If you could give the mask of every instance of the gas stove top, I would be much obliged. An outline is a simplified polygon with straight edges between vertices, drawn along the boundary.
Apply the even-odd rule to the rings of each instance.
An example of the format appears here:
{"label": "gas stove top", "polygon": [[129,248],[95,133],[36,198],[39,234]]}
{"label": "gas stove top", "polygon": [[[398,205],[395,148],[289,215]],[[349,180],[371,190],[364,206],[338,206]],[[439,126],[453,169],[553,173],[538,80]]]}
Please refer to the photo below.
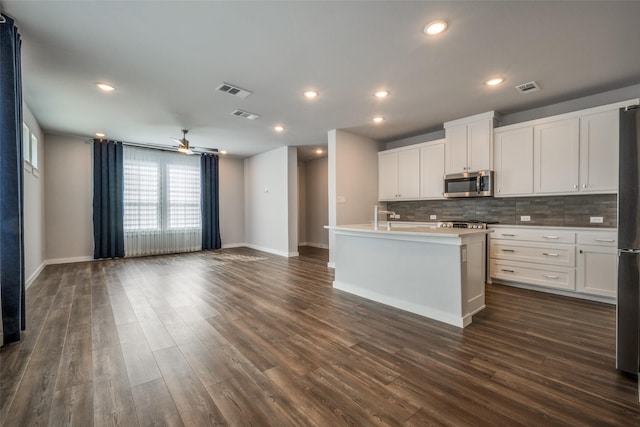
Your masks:
{"label": "gas stove top", "polygon": [[447,220],[445,221],[439,221],[437,225],[440,228],[454,228],[477,229],[486,229],[488,224],[494,224],[497,222],[474,220]]}

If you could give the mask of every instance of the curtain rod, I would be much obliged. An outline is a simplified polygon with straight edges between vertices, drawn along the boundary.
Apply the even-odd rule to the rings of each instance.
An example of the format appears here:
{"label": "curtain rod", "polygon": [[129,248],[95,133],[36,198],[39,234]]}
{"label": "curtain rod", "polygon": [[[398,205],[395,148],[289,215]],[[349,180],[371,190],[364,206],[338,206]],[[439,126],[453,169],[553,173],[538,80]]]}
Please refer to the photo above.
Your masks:
{"label": "curtain rod", "polygon": [[[157,145],[146,144],[142,143],[138,143],[123,141],[114,141],[116,142],[120,142],[124,145],[141,148],[153,149],[156,150],[169,152],[178,153],[179,151],[170,147],[164,147]],[[190,155],[213,155],[217,156],[220,154],[216,152],[198,152],[192,151]],[[93,143],[95,139],[88,139],[85,143],[89,144]],[[100,141],[108,141],[105,139],[97,139]]]}

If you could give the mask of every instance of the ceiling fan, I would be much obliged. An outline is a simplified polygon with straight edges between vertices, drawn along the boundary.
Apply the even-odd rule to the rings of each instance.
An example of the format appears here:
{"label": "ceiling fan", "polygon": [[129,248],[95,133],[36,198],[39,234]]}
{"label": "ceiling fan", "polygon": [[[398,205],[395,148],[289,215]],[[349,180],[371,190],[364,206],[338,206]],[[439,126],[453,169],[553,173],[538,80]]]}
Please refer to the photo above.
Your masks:
{"label": "ceiling fan", "polygon": [[212,148],[198,147],[194,147],[190,146],[189,142],[186,138],[186,134],[190,131],[187,129],[182,129],[183,134],[182,139],[170,138],[180,144],[176,147],[177,151],[186,154],[213,154],[218,153],[218,149]]}

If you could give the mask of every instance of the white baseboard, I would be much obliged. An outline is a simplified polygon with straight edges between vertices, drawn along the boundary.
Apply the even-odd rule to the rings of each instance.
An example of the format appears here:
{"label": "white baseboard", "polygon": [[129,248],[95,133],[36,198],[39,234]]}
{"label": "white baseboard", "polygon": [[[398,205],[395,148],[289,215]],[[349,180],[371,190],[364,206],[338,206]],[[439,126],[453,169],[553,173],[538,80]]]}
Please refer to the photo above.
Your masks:
{"label": "white baseboard", "polygon": [[329,246],[325,244],[316,243],[310,242],[306,242],[302,243],[299,243],[299,246],[307,246],[324,249],[329,249]]}
{"label": "white baseboard", "polygon": [[30,287],[40,274],[46,266],[47,264],[46,260],[41,263],[41,264],[31,276],[26,280],[25,284],[25,288],[26,288]]}
{"label": "white baseboard", "polygon": [[244,247],[248,246],[244,243],[232,243],[228,244],[224,244],[222,245],[222,249],[233,248]]}
{"label": "white baseboard", "polygon": [[270,248],[263,247],[251,244],[245,244],[246,247],[264,252],[265,252],[285,257],[294,257],[299,256],[299,252],[286,252],[277,250]]}
{"label": "white baseboard", "polygon": [[92,261],[95,259],[91,256],[81,256],[79,257],[61,258],[45,260],[45,264],[48,265],[74,263]]}

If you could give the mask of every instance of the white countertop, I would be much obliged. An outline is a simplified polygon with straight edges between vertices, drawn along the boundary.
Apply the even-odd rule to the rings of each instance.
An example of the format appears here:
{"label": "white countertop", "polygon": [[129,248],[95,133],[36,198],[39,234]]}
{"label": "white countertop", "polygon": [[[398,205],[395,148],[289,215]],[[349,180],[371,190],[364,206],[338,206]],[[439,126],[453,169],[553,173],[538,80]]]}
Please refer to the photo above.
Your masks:
{"label": "white countertop", "polygon": [[581,227],[559,226],[532,225],[514,224],[489,224],[488,226],[490,229],[495,228],[514,228],[537,229],[552,229],[574,231],[615,231],[618,229],[614,227],[603,227],[599,226],[589,227]]}
{"label": "white countertop", "polygon": [[466,236],[492,233],[492,230],[465,229],[438,228],[435,226],[425,226],[421,225],[415,226],[411,226],[405,223],[401,225],[395,225],[391,222],[391,229],[388,231],[386,223],[383,225],[379,225],[378,230],[375,230],[373,224],[358,224],[334,226],[326,226],[325,228],[338,231],[357,232],[380,235],[400,235],[407,236],[451,238],[458,238]]}

